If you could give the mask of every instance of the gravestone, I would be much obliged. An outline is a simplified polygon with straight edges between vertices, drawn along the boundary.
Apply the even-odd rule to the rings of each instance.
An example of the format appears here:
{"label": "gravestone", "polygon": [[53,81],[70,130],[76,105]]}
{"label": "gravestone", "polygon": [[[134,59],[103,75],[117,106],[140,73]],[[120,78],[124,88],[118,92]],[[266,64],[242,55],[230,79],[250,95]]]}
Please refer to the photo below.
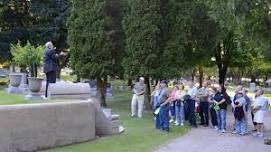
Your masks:
{"label": "gravestone", "polygon": [[250,83],[250,90],[252,90],[254,92],[256,89],[256,83]]}
{"label": "gravestone", "polygon": [[[9,85],[7,89],[6,89],[8,93],[18,94],[25,93],[23,92],[27,91],[27,86],[23,86],[25,85],[22,86],[22,81],[24,83],[23,79],[27,78],[26,77],[26,75],[22,73],[15,73],[16,76],[21,75],[21,80],[19,81],[21,81],[19,85],[20,86],[12,86],[11,83]],[[10,76],[14,74],[12,73],[10,73],[9,79],[11,79],[11,78]],[[17,81],[15,77],[14,81],[15,79],[15,81],[17,85]]]}
{"label": "gravestone", "polygon": [[264,139],[264,144],[267,145],[271,145],[271,137],[268,137]]}
{"label": "gravestone", "polygon": [[106,96],[107,97],[108,97],[112,98],[113,96],[113,92],[112,87],[110,83],[107,83]]}

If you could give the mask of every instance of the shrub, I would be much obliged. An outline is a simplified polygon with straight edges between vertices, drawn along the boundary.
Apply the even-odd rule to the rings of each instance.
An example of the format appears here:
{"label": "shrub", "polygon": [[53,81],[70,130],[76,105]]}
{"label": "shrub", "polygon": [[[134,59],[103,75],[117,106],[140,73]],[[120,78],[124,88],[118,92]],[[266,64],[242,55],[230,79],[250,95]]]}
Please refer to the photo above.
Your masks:
{"label": "shrub", "polygon": [[23,47],[19,41],[16,45],[11,44],[11,52],[13,56],[13,59],[14,63],[22,67],[28,67],[32,76],[37,76],[37,67],[41,65],[41,59],[42,61],[44,47],[42,46],[34,47],[36,46],[31,45],[31,43],[29,42],[24,46]]}

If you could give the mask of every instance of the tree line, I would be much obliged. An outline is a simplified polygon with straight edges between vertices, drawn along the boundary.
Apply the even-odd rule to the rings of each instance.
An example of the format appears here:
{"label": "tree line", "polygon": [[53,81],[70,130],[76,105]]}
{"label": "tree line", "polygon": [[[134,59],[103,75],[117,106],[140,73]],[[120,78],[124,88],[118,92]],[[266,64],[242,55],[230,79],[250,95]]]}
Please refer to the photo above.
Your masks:
{"label": "tree line", "polygon": [[184,0],[79,0],[63,1],[55,0],[33,1],[12,0],[0,2],[0,11],[1,15],[0,44],[1,60],[9,59],[9,43],[19,40],[24,42],[28,40],[37,44],[42,43],[52,38],[62,50],[68,50],[70,58],[65,64],[72,68],[78,77],[97,79],[98,90],[102,105],[106,106],[105,96],[107,76],[118,76],[122,78],[133,79],[139,76],[145,76],[148,96],[150,91],[150,79],[155,80],[174,78],[189,74],[193,78],[198,73],[200,82],[202,82],[205,68],[210,67],[218,73],[220,84],[224,85],[226,76],[230,75],[238,79],[245,75],[250,76],[253,81],[261,74],[268,78],[271,68],[270,64],[271,18],[271,2],[267,0],[192,0],[188,1]]}

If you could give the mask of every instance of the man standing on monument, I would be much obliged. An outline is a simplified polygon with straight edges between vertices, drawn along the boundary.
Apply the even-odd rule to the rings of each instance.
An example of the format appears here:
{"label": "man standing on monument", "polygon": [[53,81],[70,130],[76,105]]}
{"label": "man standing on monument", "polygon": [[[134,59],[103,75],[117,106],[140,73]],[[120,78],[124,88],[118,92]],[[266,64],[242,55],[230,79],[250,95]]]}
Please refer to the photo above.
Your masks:
{"label": "man standing on monument", "polygon": [[56,74],[58,70],[59,66],[59,59],[61,55],[57,53],[56,52],[54,46],[52,42],[48,42],[45,44],[44,61],[44,72],[46,75],[46,83],[45,98],[49,97],[48,96],[48,88],[50,83],[56,83]]}
{"label": "man standing on monument", "polygon": [[142,118],[142,116],[144,105],[144,95],[146,87],[144,82],[144,78],[142,77],[140,77],[139,82],[134,85],[133,91],[133,95],[131,105],[131,116],[133,117],[137,116],[136,115],[136,110],[138,114],[137,115],[140,118]]}

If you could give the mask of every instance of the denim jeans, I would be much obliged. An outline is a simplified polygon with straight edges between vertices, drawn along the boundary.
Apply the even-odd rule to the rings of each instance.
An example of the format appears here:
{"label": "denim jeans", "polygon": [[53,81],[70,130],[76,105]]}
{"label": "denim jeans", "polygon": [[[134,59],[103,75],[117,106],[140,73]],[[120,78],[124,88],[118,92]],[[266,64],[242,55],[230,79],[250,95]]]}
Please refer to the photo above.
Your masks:
{"label": "denim jeans", "polygon": [[155,125],[156,129],[161,129],[161,126],[159,125],[161,125],[160,121],[160,117],[158,113],[155,118]]}
{"label": "denim jeans", "polygon": [[160,109],[159,116],[160,120],[159,118],[160,124],[160,129],[167,131],[169,131],[169,107],[170,109],[169,105],[164,105],[166,106],[161,106]]}
{"label": "denim jeans", "polygon": [[156,109],[159,103],[159,96],[154,96],[153,101],[153,109]]}
{"label": "denim jeans", "polygon": [[170,105],[170,116],[175,117],[176,116],[175,111],[175,103],[171,104]]}
{"label": "denim jeans", "polygon": [[247,130],[246,125],[245,118],[240,119],[242,120],[237,120],[236,118],[235,129],[237,132],[237,133],[241,134],[245,134]]}
{"label": "denim jeans", "polygon": [[222,129],[226,130],[226,114],[227,110],[225,109],[219,109],[221,110],[217,111],[217,115],[218,129],[220,130],[224,130]]}
{"label": "denim jeans", "polygon": [[176,103],[175,107],[176,121],[178,124],[184,123],[185,118],[184,111],[184,106],[182,105],[177,105]]}

